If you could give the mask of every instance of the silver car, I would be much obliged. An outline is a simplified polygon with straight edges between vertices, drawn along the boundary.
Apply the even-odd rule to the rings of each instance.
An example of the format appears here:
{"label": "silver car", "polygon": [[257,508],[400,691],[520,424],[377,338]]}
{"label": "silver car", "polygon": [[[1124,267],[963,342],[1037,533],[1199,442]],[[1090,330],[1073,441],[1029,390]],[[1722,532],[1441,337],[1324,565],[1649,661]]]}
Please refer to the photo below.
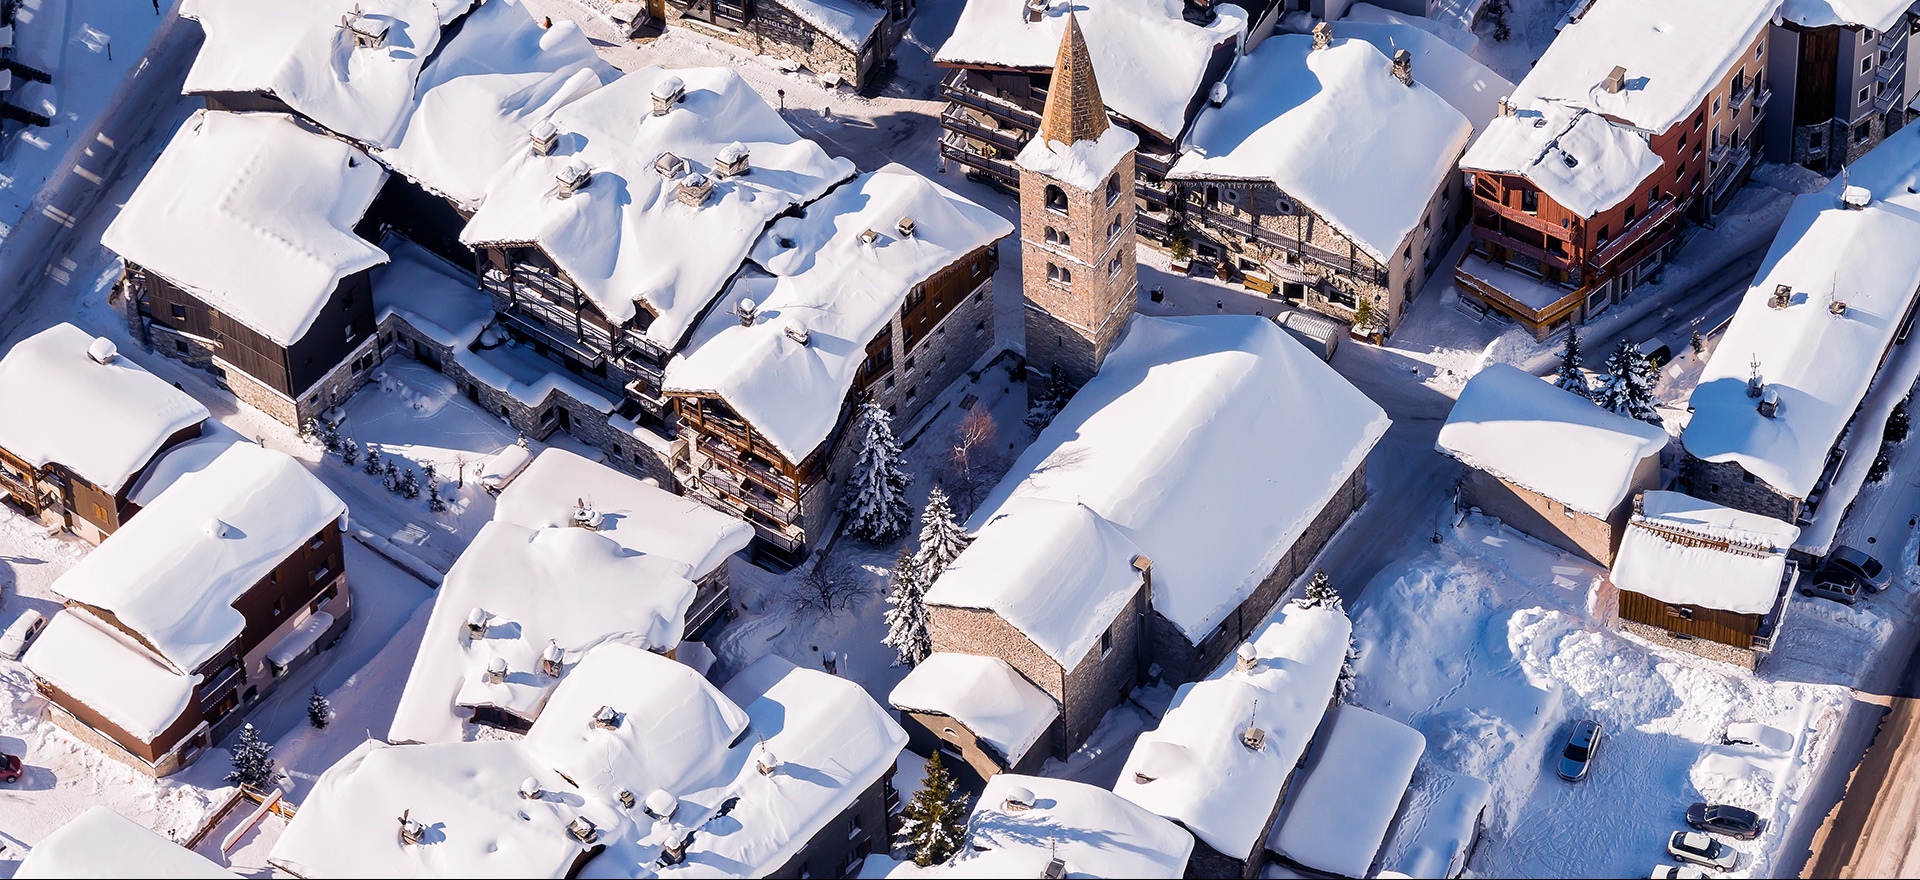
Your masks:
{"label": "silver car", "polygon": [[1737,853],[1732,847],[1701,832],[1693,831],[1677,831],[1672,834],[1667,849],[1670,856],[1677,860],[1723,871],[1731,871],[1736,865]]}
{"label": "silver car", "polygon": [[1557,766],[1558,775],[1566,781],[1577,782],[1586,778],[1594,755],[1600,746],[1603,735],[1601,726],[1593,720],[1583,719],[1575,723],[1569,732],[1561,750]]}

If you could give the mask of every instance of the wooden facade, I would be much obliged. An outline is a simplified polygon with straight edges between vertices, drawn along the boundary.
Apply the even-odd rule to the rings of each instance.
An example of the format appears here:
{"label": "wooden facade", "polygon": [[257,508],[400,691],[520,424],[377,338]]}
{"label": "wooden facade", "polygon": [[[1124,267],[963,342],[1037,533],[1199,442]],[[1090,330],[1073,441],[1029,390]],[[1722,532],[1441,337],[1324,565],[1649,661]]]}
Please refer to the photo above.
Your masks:
{"label": "wooden facade", "polygon": [[[0,493],[27,514],[47,524],[65,528],[96,544],[115,531],[139,510],[127,497],[153,459],[128,477],[118,492],[111,492],[88,481],[55,461],[40,469],[0,447]],[[198,437],[202,429],[201,422],[170,435],[154,453],[153,460],[167,450]]]}
{"label": "wooden facade", "polygon": [[1623,589],[1618,591],[1618,613],[1621,619],[1655,627],[1690,638],[1704,639],[1748,650],[1755,649],[1755,637],[1760,633],[1762,615],[1744,614],[1692,605],[1676,605]]}

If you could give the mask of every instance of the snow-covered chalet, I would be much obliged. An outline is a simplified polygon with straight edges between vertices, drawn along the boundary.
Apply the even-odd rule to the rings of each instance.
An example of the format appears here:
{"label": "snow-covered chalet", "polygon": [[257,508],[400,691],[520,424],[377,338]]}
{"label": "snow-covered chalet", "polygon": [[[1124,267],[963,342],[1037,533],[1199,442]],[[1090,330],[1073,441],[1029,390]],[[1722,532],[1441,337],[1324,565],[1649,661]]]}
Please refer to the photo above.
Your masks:
{"label": "snow-covered chalet", "polygon": [[1765,153],[1769,161],[1799,164],[1831,177],[1908,123],[1917,96],[1910,71],[1909,39],[1917,24],[1913,3],[1896,0],[1783,0],[1770,30],[1767,84],[1754,98],[1755,106],[1768,105]]}
{"label": "snow-covered chalet", "polygon": [[898,44],[907,32],[919,5],[917,0],[669,0],[650,0],[646,5],[650,14],[674,25],[778,59],[783,66],[808,68],[830,85],[868,86],[884,75]]}
{"label": "snow-covered chalet", "polygon": [[105,806],[93,805],[35,843],[19,862],[13,876],[19,880],[55,880],[59,878],[155,876],[193,880],[233,880],[238,876],[199,854]]}

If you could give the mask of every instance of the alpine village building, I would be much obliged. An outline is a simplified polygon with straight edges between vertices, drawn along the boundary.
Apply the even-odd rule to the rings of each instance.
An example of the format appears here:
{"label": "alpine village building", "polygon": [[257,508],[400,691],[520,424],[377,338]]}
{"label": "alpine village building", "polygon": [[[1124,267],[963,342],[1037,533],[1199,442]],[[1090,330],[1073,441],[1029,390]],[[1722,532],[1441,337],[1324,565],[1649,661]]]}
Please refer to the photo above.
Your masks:
{"label": "alpine village building", "polygon": [[1908,122],[1915,78],[1909,69],[1909,40],[1916,23],[1912,4],[1897,2],[1866,3],[1786,3],[1770,29],[1767,80],[1772,86],[1755,97],[1757,104],[1775,101],[1767,120],[1766,159],[1799,164],[1832,177]]}

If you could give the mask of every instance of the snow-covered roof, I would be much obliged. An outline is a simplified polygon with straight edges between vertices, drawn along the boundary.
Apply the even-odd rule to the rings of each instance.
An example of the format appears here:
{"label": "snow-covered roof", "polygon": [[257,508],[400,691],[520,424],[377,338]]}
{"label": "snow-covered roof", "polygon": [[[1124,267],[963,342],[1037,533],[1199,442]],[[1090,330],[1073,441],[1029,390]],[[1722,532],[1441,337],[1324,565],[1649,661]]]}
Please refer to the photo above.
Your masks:
{"label": "snow-covered roof", "polygon": [[[1157,729],[1140,734],[1113,789],[1121,797],[1179,823],[1218,852],[1233,858],[1247,858],[1263,845],[1262,834],[1271,811],[1327,709],[1353,630],[1345,614],[1330,608],[1303,608],[1290,604],[1257,631],[1251,641],[1259,658],[1251,670],[1240,670],[1234,657],[1207,679],[1180,687]],[[1250,726],[1264,730],[1265,740],[1259,750],[1247,748],[1242,737]]]}
{"label": "snow-covered roof", "polygon": [[[1001,773],[988,780],[968,824],[967,847],[954,861],[954,873],[966,874],[967,862],[1011,851],[1028,853],[1042,868],[1055,857],[1064,863],[1067,877],[1136,878],[1181,878],[1194,844],[1193,837],[1177,825],[1102,788],[1062,779]],[[1026,810],[1010,807],[1007,800],[1015,788],[1024,789],[1032,804]],[[999,876],[1028,876],[1032,874],[1008,873]]]}
{"label": "snow-covered roof", "polygon": [[33,845],[13,875],[18,880],[49,878],[109,880],[137,876],[180,878],[235,878],[233,874],[200,855],[104,806],[92,806]]}
{"label": "snow-covered roof", "polygon": [[377,321],[384,322],[389,314],[398,314],[415,330],[452,350],[454,358],[465,366],[480,356],[468,348],[495,318],[489,294],[478,289],[475,278],[401,235],[388,235],[382,240],[382,247],[390,253],[391,261],[373,272],[370,280]]}
{"label": "snow-covered roof", "polygon": [[1016,162],[1023,168],[1058,180],[1088,192],[1099,192],[1104,181],[1115,169],[1128,152],[1138,149],[1139,138],[1132,131],[1115,126],[1111,126],[1097,138],[1084,139],[1068,144],[1037,135],[1016,155]]}
{"label": "snow-covered roof", "polygon": [[1436,448],[1469,466],[1593,516],[1605,519],[1627,498],[1642,462],[1663,450],[1669,437],[1660,427],[1620,415],[1507,364],[1490,364],[1475,375],[1461,392],[1436,441]]}
{"label": "snow-covered roof", "polygon": [[530,149],[530,130],[551,115],[555,109],[614,80],[620,74],[598,57],[593,46],[574,21],[562,17],[545,29],[518,0],[488,0],[466,19],[419,76],[414,103],[396,135],[373,155],[401,175],[471,211],[477,209],[493,176],[517,152]]}
{"label": "snow-covered roof", "polygon": [[[416,79],[440,42],[443,27],[468,9],[475,0],[183,0],[179,14],[199,22],[206,36],[182,87],[185,94],[229,92],[269,94],[333,132],[369,145],[387,144],[396,135],[413,100]],[[357,9],[363,11],[362,30],[385,30],[384,41],[376,47],[356,47],[353,33],[344,25]]]}
{"label": "snow-covered roof", "polygon": [[[549,120],[557,127],[557,145],[548,157],[520,151],[491,179],[482,205],[460,235],[465,244],[537,244],[612,322],[623,325],[643,306],[654,316],[645,335],[666,349],[676,346],[739,266],[768,223],[787,208],[812,201],[856,171],[850,160],[830,158],[818,144],[802,138],[736,73],[726,68],[665,69],[647,66],[555,110]],[[748,149],[750,171],[743,176],[718,178],[715,157],[737,143]],[[712,191],[697,208],[677,195],[698,174],[712,184]],[[560,198],[557,178],[570,168],[588,172],[588,182],[569,197]],[[664,116],[653,116],[654,93],[669,94],[677,84],[685,94]],[[668,152],[686,163],[688,173],[663,177],[661,160]]]}
{"label": "snow-covered roof", "polygon": [[1461,170],[1523,176],[1563,208],[1588,218],[1617,204],[1635,192],[1641,183],[1661,168],[1662,160],[1651,150],[1647,137],[1627,127],[1615,125],[1599,114],[1558,103],[1543,101],[1516,111],[1514,116],[1496,116],[1459,161]]}
{"label": "snow-covered roof", "polygon": [[493,519],[533,529],[569,526],[576,501],[584,499],[604,517],[599,533],[631,551],[680,561],[688,567],[688,578],[699,579],[711,573],[733,554],[745,548],[752,539],[753,529],[744,521],[555,446],[544,451],[499,494]]}
{"label": "snow-covered roof", "polygon": [[142,507],[150,505],[183,476],[203,470],[234,444],[255,442],[218,419],[209,419],[203,422],[200,436],[171,447],[155,457],[127,491],[127,500]]}
{"label": "snow-covered roof", "polygon": [[1357,39],[1369,42],[1390,59],[1397,50],[1406,50],[1412,55],[1414,80],[1438,94],[1465,117],[1478,133],[1498,114],[1498,100],[1511,94],[1514,85],[1449,40],[1449,36],[1462,36],[1471,41],[1471,34],[1423,18],[1390,16],[1380,21],[1355,20],[1352,13],[1369,4],[1357,4],[1347,18],[1331,24],[1336,39]]}
{"label": "snow-covered roof", "polygon": [[1406,877],[1446,877],[1453,873],[1456,857],[1463,864],[1479,832],[1480,820],[1492,797],[1492,786],[1484,780],[1442,770],[1429,766],[1417,772],[1401,819],[1381,858],[1382,874],[1393,870]]}
{"label": "snow-covered roof", "polygon": [[[1920,217],[1910,208],[1876,201],[1861,210],[1843,207],[1836,188],[1797,197],[1756,276],[1691,394],[1693,417],[1681,437],[1689,453],[1706,461],[1733,461],[1787,496],[1806,498],[1822,474],[1829,454],[1866,392],[1920,285],[1920,250],[1910,245],[1920,238]],[[1755,372],[1779,400],[1776,416],[1763,416],[1748,391],[1749,379]],[[1779,285],[1791,287],[1791,304],[1782,309],[1769,306]],[[1835,303],[1845,303],[1843,313],[1835,314]],[[1871,456],[1871,448],[1853,452]]]}
{"label": "snow-covered roof", "polygon": [[109,493],[119,493],[133,475],[141,471],[170,437],[208,419],[209,411],[193,398],[123,356],[116,355],[103,365],[89,355],[97,340],[70,323],[61,323],[17,342],[0,360],[0,414],[0,448],[38,468],[56,462]]}
{"label": "snow-covered roof", "polygon": [[[1589,5],[1579,20],[1564,27],[1516,88],[1514,103],[1528,107],[1540,100],[1552,100],[1588,109],[1650,134],[1662,134],[1692,114],[1733,69],[1747,62],[1749,75],[1758,74],[1760,64],[1745,56],[1780,5],[1780,0],[1607,0]],[[1625,68],[1625,88],[1609,93],[1602,85],[1616,66]]]}
{"label": "snow-covered roof", "polygon": [[1114,0],[1104,3],[1049,3],[1039,22],[1025,20],[1026,0],[968,0],[951,34],[935,55],[936,64],[1049,71],[1056,61],[1070,4],[1083,31],[1097,78],[1110,109],[1171,141],[1179,136],[1199,95],[1219,45],[1246,39],[1247,15],[1238,5],[1216,5],[1217,19],[1202,27],[1183,20],[1181,0]]}
{"label": "snow-covered roof", "polygon": [[[608,537],[580,527],[530,528],[512,522],[494,521],[485,525],[445,576],[389,732],[392,741],[433,742],[461,739],[467,709],[486,705],[532,720],[543,713],[543,705],[587,651],[606,643],[621,643],[663,652],[678,645],[694,589],[684,562],[668,557],[636,553]],[[563,676],[551,678],[540,671],[539,662],[551,642],[563,650]],[[467,621],[476,608],[486,613],[489,623],[484,639],[470,638]],[[508,672],[503,682],[489,683],[486,670],[496,659],[505,661]]]}
{"label": "snow-covered roof", "polygon": [[1341,705],[1332,712],[1316,755],[1304,771],[1304,780],[1296,784],[1289,805],[1272,833],[1272,848],[1304,866],[1346,877],[1369,877],[1369,869],[1398,810],[1418,760],[1426,748],[1423,734],[1400,722],[1357,706]]}
{"label": "snow-covered roof", "polygon": [[199,677],[176,672],[133,641],[86,612],[67,609],[55,613],[39,637],[35,639],[21,660],[33,673],[141,741],[151,743],[177,720],[188,706]]}
{"label": "snow-covered roof", "polygon": [[[871,342],[900,311],[910,291],[936,273],[1014,232],[1005,219],[901,165],[891,164],[843,185],[796,216],[777,219],[754,247],[751,256],[758,269],[741,273],[722,302],[696,327],[685,352],[669,365],[663,387],[668,392],[718,394],[791,462],[801,462],[830,436]],[[744,325],[735,303],[751,300],[757,317],[751,326]],[[911,234],[901,232],[902,220],[911,220]]]}
{"label": "snow-covered roof", "polygon": [[1059,715],[1059,705],[1000,658],[938,651],[923,659],[890,693],[889,702],[898,709],[946,715],[958,720],[1011,764],[1019,761]]}
{"label": "snow-covered roof", "polygon": [[1464,13],[1482,4],[1485,0],[1438,0],[1436,14],[1432,17],[1389,9],[1367,2],[1354,3],[1338,22],[1333,23],[1338,35],[1340,26],[1347,23],[1390,24],[1410,26],[1423,30],[1447,43],[1463,53],[1471,53],[1481,41],[1470,29],[1473,15]]}
{"label": "snow-covered roof", "polygon": [[854,0],[771,0],[786,9],[831,40],[849,50],[857,51],[870,39],[887,14],[883,7]]}
{"label": "snow-covered roof", "polygon": [[[1361,463],[1390,424],[1385,412],[1271,320],[1250,316],[1136,317],[1103,367],[1026,450],[969,521],[978,538],[927,592],[930,603],[994,609],[1065,665],[1073,665],[1111,617],[1092,618],[1096,603],[1127,594],[1133,552],[1152,560],[1153,606],[1197,645],[1267,577]],[[1061,514],[1037,519],[1022,513],[1045,508],[1082,505],[1101,526],[1072,525]],[[1024,593],[1054,591],[1053,579],[1065,575],[1087,587],[1078,598],[1023,598]],[[1037,527],[1073,540],[1072,550],[1020,537]],[[1266,445],[1273,436],[1288,436],[1288,455],[1272,455]]]}
{"label": "snow-covered roof", "polygon": [[1313,50],[1313,36],[1277,33],[1237,62],[1226,80],[1227,96],[1222,105],[1203,108],[1169,177],[1268,181],[1302,202],[1381,264],[1400,251],[1409,234],[1419,225],[1435,195],[1452,178],[1458,156],[1473,134],[1473,125],[1443,97],[1423,84],[1416,64],[1413,87],[1406,86],[1392,73],[1390,57],[1367,41],[1356,38],[1337,39],[1327,50]]}
{"label": "snow-covered roof", "polygon": [[1784,21],[1810,28],[1837,25],[1851,27],[1864,26],[1876,31],[1890,31],[1912,6],[1911,0],[1782,0],[1778,14]]}
{"label": "snow-covered roof", "polygon": [[231,445],[203,469],[182,478],[52,585],[55,592],[72,600],[107,611],[181,672],[192,672],[243,633],[245,618],[231,604],[317,533],[335,523],[346,510],[344,503],[298,461],[277,451],[245,443]]}
{"label": "snow-covered roof", "polygon": [[[1742,614],[1765,614],[1771,609],[1782,587],[1787,552],[1801,532],[1799,528],[1772,518],[1711,504],[1677,492],[1651,491],[1642,495],[1642,511],[1627,527],[1610,576],[1616,586],[1663,602],[1720,609]],[[1698,545],[1701,538],[1733,542],[1740,546],[1725,549]]]}
{"label": "snow-covered roof", "polygon": [[103,235],[103,246],[160,276],[281,346],[290,346],[305,334],[344,277],[387,261],[381,249],[354,233],[385,180],[385,171],[361,151],[280,114],[202,111],[188,118]]}

